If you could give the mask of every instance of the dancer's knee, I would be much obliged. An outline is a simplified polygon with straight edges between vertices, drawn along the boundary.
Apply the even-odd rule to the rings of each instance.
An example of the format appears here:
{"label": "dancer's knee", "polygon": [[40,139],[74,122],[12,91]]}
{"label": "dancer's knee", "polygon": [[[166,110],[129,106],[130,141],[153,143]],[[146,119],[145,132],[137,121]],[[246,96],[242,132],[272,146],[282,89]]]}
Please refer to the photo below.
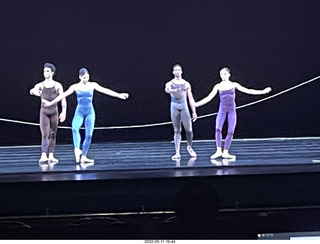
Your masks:
{"label": "dancer's knee", "polygon": [[48,140],[50,135],[49,133],[44,133],[46,134],[42,134],[42,140]]}
{"label": "dancer's knee", "polygon": [[77,128],[72,127],[72,134],[78,134],[79,133],[79,129]]}
{"label": "dancer's knee", "polygon": [[56,138],[56,132],[55,131],[51,131],[50,134],[50,138]]}
{"label": "dancer's knee", "polygon": [[85,137],[85,141],[90,142],[91,142],[92,138],[92,135],[86,135]]}
{"label": "dancer's knee", "polygon": [[188,139],[189,137],[192,138],[193,136],[193,131],[192,130],[190,131],[186,131],[186,135]]}

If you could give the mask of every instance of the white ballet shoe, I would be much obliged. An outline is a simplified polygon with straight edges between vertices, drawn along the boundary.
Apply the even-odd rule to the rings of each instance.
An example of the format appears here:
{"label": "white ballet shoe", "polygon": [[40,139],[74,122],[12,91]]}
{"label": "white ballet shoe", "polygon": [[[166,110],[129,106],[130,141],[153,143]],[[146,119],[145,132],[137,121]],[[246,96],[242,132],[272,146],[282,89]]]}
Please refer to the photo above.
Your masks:
{"label": "white ballet shoe", "polygon": [[210,156],[211,161],[212,160],[218,158],[222,156],[222,151],[221,150],[217,150],[214,154]]}
{"label": "white ballet shoe", "polygon": [[89,167],[94,166],[94,162],[90,163],[86,162],[87,163],[82,163],[78,164],[78,166],[80,170],[85,169]]}
{"label": "white ballet shoe", "polygon": [[181,158],[180,154],[178,153],[176,153],[176,154],[172,156],[172,160],[176,160]]}
{"label": "white ballet shoe", "polygon": [[86,156],[82,155],[81,158],[81,163],[88,164],[94,164],[94,160],[92,159],[88,159]]}
{"label": "white ballet shoe", "polygon": [[51,153],[49,153],[48,163],[52,164],[56,164],[60,161],[58,159],[54,158],[53,154]]}
{"label": "white ballet shoe", "polygon": [[236,156],[234,155],[229,154],[228,150],[224,150],[222,154],[222,157],[226,159],[231,159],[232,160],[236,159]]}
{"label": "white ballet shoe", "polygon": [[193,150],[191,146],[188,146],[187,149],[188,152],[191,157],[196,157],[197,155],[194,150]]}
{"label": "white ballet shoe", "polygon": [[38,162],[41,163],[49,162],[47,161],[49,160],[46,154],[44,153],[43,153],[40,158]]}
{"label": "white ballet shoe", "polygon": [[53,157],[51,158],[49,158],[48,163],[51,164],[56,164],[60,161],[59,160]]}
{"label": "white ballet shoe", "polygon": [[74,152],[76,163],[79,163],[80,161],[80,157],[82,153],[82,152],[79,148],[75,148],[74,151]]}

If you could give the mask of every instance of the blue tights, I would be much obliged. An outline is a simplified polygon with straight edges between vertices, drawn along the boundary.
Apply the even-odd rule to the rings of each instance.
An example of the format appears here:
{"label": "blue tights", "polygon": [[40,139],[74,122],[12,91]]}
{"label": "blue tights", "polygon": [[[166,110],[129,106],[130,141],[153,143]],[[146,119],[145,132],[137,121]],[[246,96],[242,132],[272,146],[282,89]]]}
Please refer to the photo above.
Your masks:
{"label": "blue tights", "polygon": [[84,122],[85,130],[85,138],[83,142],[82,149],[82,155],[86,156],[88,152],[89,148],[91,144],[91,141],[94,129],[95,119],[95,111],[92,109],[90,113],[84,114],[86,113],[82,113],[78,110],[77,109],[75,113],[72,122],[72,127],[73,143],[75,148],[80,148],[81,138],[80,133],[80,129]]}

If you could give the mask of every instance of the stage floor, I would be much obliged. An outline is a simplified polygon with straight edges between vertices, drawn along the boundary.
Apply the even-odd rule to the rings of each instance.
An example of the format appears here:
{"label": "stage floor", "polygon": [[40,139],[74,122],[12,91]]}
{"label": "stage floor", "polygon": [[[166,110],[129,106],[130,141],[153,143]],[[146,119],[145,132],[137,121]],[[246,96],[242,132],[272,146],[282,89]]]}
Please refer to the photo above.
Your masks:
{"label": "stage floor", "polygon": [[33,146],[6,146],[0,147],[0,182],[13,181],[32,181],[77,180],[109,179],[122,178],[200,176],[240,174],[258,174],[320,171],[320,164],[314,160],[320,159],[320,138],[269,138],[267,139],[235,139],[231,146],[230,153],[237,156],[236,160],[228,160],[222,159],[210,160],[210,155],[214,153],[215,141],[194,141],[193,147],[197,154],[197,158],[191,158],[186,150],[186,142],[182,142],[181,149],[181,159],[174,161],[170,158],[174,153],[174,143],[169,141],[147,142],[121,142],[93,143],[87,156],[95,160],[94,165],[75,164],[72,145],[56,145],[55,157],[59,159],[59,163],[55,165],[38,163],[41,149],[39,145]]}
{"label": "stage floor", "polygon": [[290,208],[319,209],[320,195],[315,194],[320,187],[320,163],[313,161],[320,158],[320,138],[271,138],[267,139],[236,139],[232,142],[230,153],[237,155],[236,161],[216,160],[211,162],[210,157],[214,151],[215,141],[194,141],[193,149],[198,153],[197,158],[190,158],[186,149],[186,142],[182,142],[181,161],[174,161],[170,158],[174,153],[174,145],[172,141],[144,142],[121,142],[93,143],[87,157],[96,159],[94,165],[85,167],[75,163],[72,145],[57,145],[55,155],[60,161],[55,165],[43,165],[39,166],[40,146],[24,146],[0,147],[0,194],[1,200],[0,217],[17,216],[80,215],[85,214],[118,213],[175,212],[175,200],[179,193],[186,190],[191,192],[195,189],[200,192],[210,189],[218,196],[220,204],[220,212],[227,211],[248,211],[252,209],[273,209],[269,211]]}

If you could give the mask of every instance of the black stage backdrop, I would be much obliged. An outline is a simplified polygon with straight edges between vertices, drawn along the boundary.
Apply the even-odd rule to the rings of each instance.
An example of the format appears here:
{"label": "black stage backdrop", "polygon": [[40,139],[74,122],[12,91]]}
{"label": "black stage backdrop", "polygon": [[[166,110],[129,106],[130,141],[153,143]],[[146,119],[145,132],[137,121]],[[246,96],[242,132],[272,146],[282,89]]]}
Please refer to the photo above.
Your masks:
{"label": "black stage backdrop", "polygon": [[[207,95],[219,80],[219,69],[227,65],[232,71],[232,79],[249,88],[262,89],[270,85],[273,89],[272,95],[320,75],[320,1],[314,0],[112,0],[0,0],[0,56],[1,118],[38,123],[40,99],[29,95],[29,90],[36,83],[43,80],[42,71],[44,62],[53,62],[57,68],[55,79],[61,82],[66,89],[78,80],[78,70],[84,66],[90,71],[91,80],[116,91],[130,92],[130,99],[124,101],[95,92],[96,126],[141,125],[170,121],[169,109],[170,103],[169,95],[164,92],[164,84],[172,78],[172,66],[176,63],[182,64],[184,78],[190,81],[196,102]],[[320,136],[319,124],[320,84],[316,81],[269,100],[239,110],[235,138]],[[173,133],[171,125],[143,128],[107,130],[95,130],[93,142],[122,141],[171,140]],[[40,143],[40,127],[0,121],[0,145],[23,145]],[[215,115],[195,121],[194,126],[194,139],[214,139]],[[68,99],[67,119],[61,126],[70,126],[77,99],[73,93]],[[212,102],[198,109],[199,116],[217,112],[219,99],[215,97]],[[253,96],[237,92],[237,105],[242,105],[268,96]],[[58,143],[72,143],[71,129],[58,129]]]}

